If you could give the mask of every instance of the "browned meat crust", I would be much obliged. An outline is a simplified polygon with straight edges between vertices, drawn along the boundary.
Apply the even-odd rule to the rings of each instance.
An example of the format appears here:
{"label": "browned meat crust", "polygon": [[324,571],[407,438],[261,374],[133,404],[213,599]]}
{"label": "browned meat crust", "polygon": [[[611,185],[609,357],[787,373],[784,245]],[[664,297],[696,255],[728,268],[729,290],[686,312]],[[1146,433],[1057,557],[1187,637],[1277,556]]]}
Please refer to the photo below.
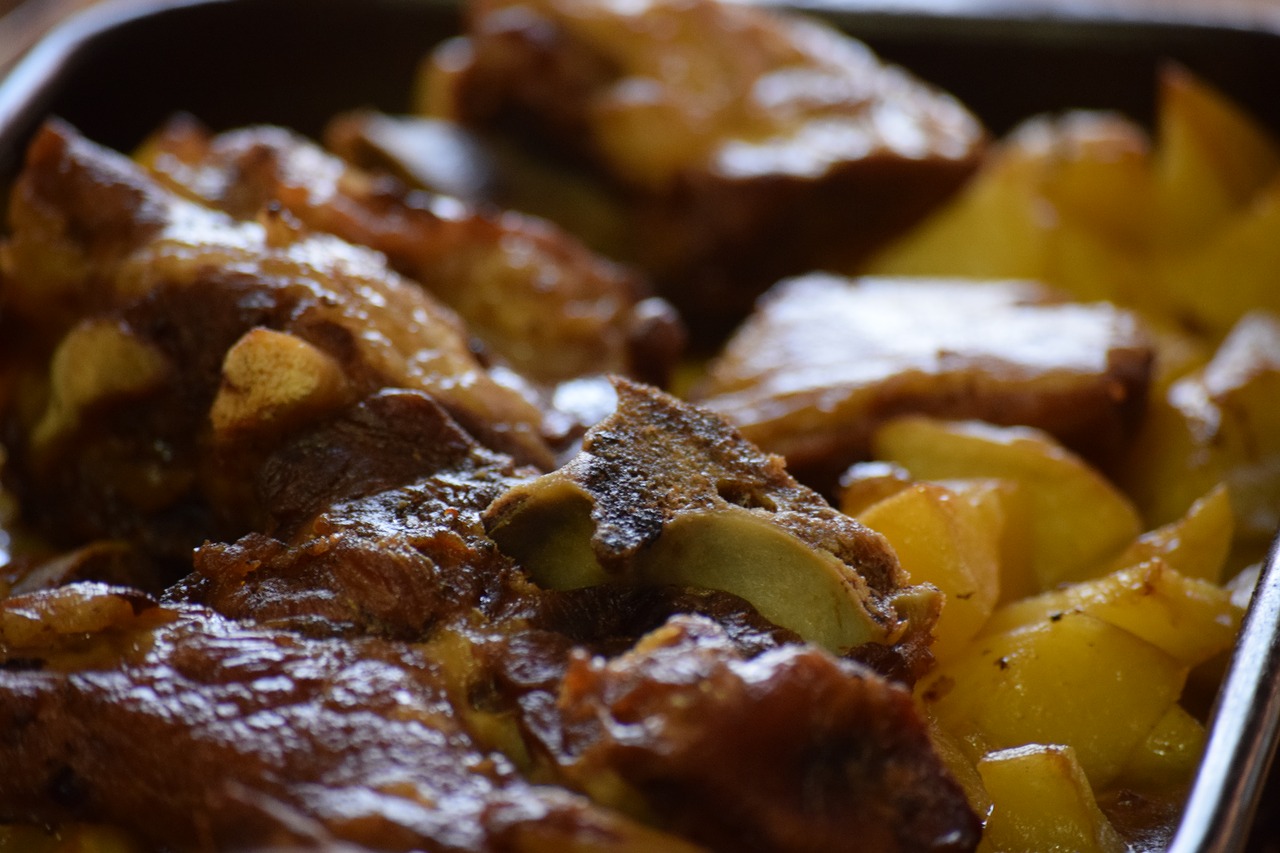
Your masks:
{"label": "browned meat crust", "polygon": [[863,644],[882,662],[879,650],[889,646],[901,661],[894,673],[911,681],[931,664],[927,648],[938,605],[935,589],[910,586],[883,538],[839,512],[786,473],[782,458],[760,452],[717,416],[682,403],[657,390],[618,379],[619,410],[586,434],[581,453],[559,470],[511,489],[484,513],[490,534],[544,586],[565,589],[602,584],[686,584],[722,589],[744,597],[769,620],[835,652],[856,654]]}
{"label": "browned meat crust", "polygon": [[212,137],[189,118],[171,121],[144,146],[141,159],[167,186],[241,218],[254,218],[264,208],[279,204],[310,228],[385,252],[392,267],[417,281],[459,314],[490,356],[537,383],[552,384],[594,374],[619,373],[663,384],[679,356],[684,333],[673,309],[658,299],[644,299],[646,288],[636,274],[590,253],[573,237],[546,222],[509,212],[485,213],[452,199],[409,190],[390,178],[375,179],[280,127],[254,127]]}
{"label": "browned meat crust", "polygon": [[[139,591],[78,580],[128,565],[134,547],[102,545],[23,577],[34,591],[0,601],[0,822],[107,821],[161,850],[325,849],[502,851],[819,849],[856,830],[898,851],[970,849],[977,843],[974,815],[929,748],[910,696],[880,674],[799,642],[806,634],[774,619],[755,594],[735,596],[726,571],[756,572],[770,588],[804,586],[852,617],[863,646],[829,643],[909,680],[924,663],[937,599],[928,588],[901,588],[898,566],[879,538],[831,509],[718,419],[646,387],[618,379],[622,410],[593,433],[561,482],[584,480],[602,504],[602,556],[623,582],[549,591],[533,584],[522,548],[502,548],[485,527],[491,506],[517,506],[538,475],[548,449],[525,401],[497,382],[468,354],[460,321],[385,267],[380,256],[324,235],[303,235],[285,211],[241,222],[163,191],[129,163],[55,127],[39,135],[13,205],[15,234],[4,250],[6,298],[36,325],[51,363],[22,377],[7,413],[8,471],[33,519],[72,542],[114,532],[137,541],[144,556],[175,556],[203,537],[193,574],[167,589],[163,606]],[[767,544],[765,571],[733,559],[713,571],[629,576],[644,552],[690,517]],[[629,707],[653,710],[654,737],[622,737]]]}
{"label": "browned meat crust", "polygon": [[467,38],[441,47],[426,89],[434,112],[516,140],[527,147],[573,159],[628,198],[634,238],[630,254],[654,276],[696,330],[722,332],[748,311],[754,296],[782,276],[817,268],[846,268],[953,191],[977,165],[986,138],[978,122],[956,102],[874,57],[863,45],[811,21],[733,2],[658,0],[627,4],[564,0],[477,0],[468,7]]}
{"label": "browned meat crust", "polygon": [[1036,283],[876,278],[848,279],[816,273],[781,283],[762,299],[755,312],[712,363],[694,397],[699,404],[726,417],[758,446],[786,457],[790,468],[807,481],[829,485],[847,465],[867,457],[871,435],[877,426],[893,416],[910,413],[1039,427],[1093,458],[1104,460],[1126,445],[1142,413],[1153,353],[1132,313],[1104,304],[1069,304]]}
{"label": "browned meat crust", "polygon": [[938,777],[940,766],[908,692],[810,647],[785,646],[745,661],[717,626],[705,619],[681,617],[645,638],[631,651],[608,662],[576,654],[563,683],[560,701],[567,724],[568,775],[589,791],[601,781],[619,779],[686,836],[722,850],[830,851],[846,849],[855,837],[858,849],[881,851],[958,851],[972,848],[980,832],[954,782]]}
{"label": "browned meat crust", "polygon": [[324,235],[302,235],[280,215],[259,222],[238,222],[164,191],[130,162],[54,124],[38,134],[10,206],[13,235],[3,251],[9,319],[42,327],[52,354],[51,366],[26,379],[27,392],[8,410],[4,438],[11,459],[5,470],[33,524],[62,543],[112,535],[144,541],[150,552],[180,557],[205,537],[227,538],[264,525],[262,509],[249,485],[262,458],[293,429],[387,386],[430,393],[472,436],[519,459],[549,467],[553,457],[540,433],[544,416],[530,400],[496,381],[470,353],[464,327],[452,312],[386,268],[383,256]]}
{"label": "browned meat crust", "polygon": [[275,845],[304,845],[310,850],[340,839],[373,851],[476,851],[553,850],[588,837],[603,850],[688,849],[686,844],[561,790],[529,785],[505,758],[475,745],[449,698],[447,667],[426,648],[375,640],[316,640],[237,624],[199,607],[159,608],[137,595],[105,587],[80,585],[0,603],[0,753],[6,773],[0,775],[0,820],[55,822],[75,819],[112,821],[163,849],[183,851],[254,849]]}
{"label": "browned meat crust", "polygon": [[368,634],[419,641],[444,624],[465,620],[473,611],[493,618],[525,608],[536,590],[485,534],[479,515],[491,502],[524,477],[507,458],[484,450],[466,435],[430,397],[414,392],[385,392],[359,404],[343,416],[304,432],[274,455],[263,468],[260,490],[274,523],[274,538],[255,532],[232,544],[207,543],[196,551],[195,572],[170,592],[172,598],[196,600],[228,616],[323,636]]}
{"label": "browned meat crust", "polygon": [[[0,603],[0,756],[8,772],[0,780],[0,821],[108,820],[167,850],[249,849],[274,844],[317,847],[341,840],[372,850],[550,850],[587,842],[602,850],[686,849],[671,831],[719,850],[823,850],[855,831],[884,851],[972,850],[978,829],[961,793],[934,756],[909,694],[865,670],[807,646],[787,645],[748,659],[721,628],[704,617],[680,617],[642,640],[633,651],[606,663],[551,633],[489,626],[457,641],[405,644],[370,638],[320,639],[237,623],[191,604],[157,607],[143,595],[99,585],[77,584]],[[512,725],[512,716],[543,760],[537,775],[584,794],[529,784],[511,759],[485,744]]]}

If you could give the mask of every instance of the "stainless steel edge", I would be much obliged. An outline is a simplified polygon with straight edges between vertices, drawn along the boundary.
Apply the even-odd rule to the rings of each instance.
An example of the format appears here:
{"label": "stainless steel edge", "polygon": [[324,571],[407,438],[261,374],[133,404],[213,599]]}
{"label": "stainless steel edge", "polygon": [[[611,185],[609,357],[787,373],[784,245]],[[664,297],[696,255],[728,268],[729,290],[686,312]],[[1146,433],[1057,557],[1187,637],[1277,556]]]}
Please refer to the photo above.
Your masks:
{"label": "stainless steel edge", "polygon": [[1257,583],[1228,671],[1216,703],[1204,756],[1169,853],[1237,853],[1244,849],[1276,751],[1280,720],[1280,538],[1276,539]]}

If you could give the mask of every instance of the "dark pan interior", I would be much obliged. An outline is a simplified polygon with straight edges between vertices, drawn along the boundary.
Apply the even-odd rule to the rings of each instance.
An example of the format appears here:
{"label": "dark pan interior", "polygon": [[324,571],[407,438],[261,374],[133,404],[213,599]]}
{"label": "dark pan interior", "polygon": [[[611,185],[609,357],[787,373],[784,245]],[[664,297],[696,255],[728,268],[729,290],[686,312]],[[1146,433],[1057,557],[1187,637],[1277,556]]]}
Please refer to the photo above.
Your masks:
{"label": "dark pan interior", "polygon": [[[27,137],[44,116],[57,113],[100,142],[127,150],[169,113],[185,109],[216,128],[261,121],[277,122],[314,135],[335,111],[360,105],[404,111],[414,68],[429,46],[458,30],[457,3],[427,0],[214,0],[167,8],[152,0],[123,8],[149,14],[123,15],[114,27],[109,13],[65,39],[63,56],[51,49],[33,74],[17,75],[0,89],[0,175],[11,175]],[[1151,117],[1156,70],[1166,61],[1181,62],[1234,95],[1270,126],[1280,130],[1280,103],[1267,95],[1265,81],[1280,79],[1280,34],[1191,24],[1029,17],[937,17],[822,4],[820,13],[866,41],[880,53],[957,94],[999,133],[1030,113],[1074,107],[1117,108],[1145,121]]]}

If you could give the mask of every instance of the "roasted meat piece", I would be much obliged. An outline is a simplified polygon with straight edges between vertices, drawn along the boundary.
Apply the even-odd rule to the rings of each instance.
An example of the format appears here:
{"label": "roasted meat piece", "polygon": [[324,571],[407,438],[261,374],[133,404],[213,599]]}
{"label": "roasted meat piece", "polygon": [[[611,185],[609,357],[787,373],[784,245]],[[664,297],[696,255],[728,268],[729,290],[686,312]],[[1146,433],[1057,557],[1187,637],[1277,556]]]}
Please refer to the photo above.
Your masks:
{"label": "roasted meat piece", "polygon": [[315,640],[235,623],[199,607],[160,607],[139,594],[100,585],[75,585],[0,602],[0,818],[0,822],[108,821],[161,850],[251,850],[287,847],[330,850],[336,841],[378,851],[561,851],[588,839],[602,851],[691,850],[689,845],[565,791],[528,784],[502,756],[476,746],[449,697],[448,660],[425,647],[376,640]]}
{"label": "roasted meat piece", "polygon": [[832,651],[856,654],[861,647],[890,648],[902,656],[905,672],[914,675],[928,662],[927,641],[939,607],[936,589],[909,585],[884,539],[838,511],[787,475],[781,458],[761,453],[718,417],[682,403],[654,389],[618,379],[619,411],[586,434],[581,453],[561,469],[509,490],[483,516],[490,535],[542,585],[562,590],[605,584],[691,586],[722,590],[740,596],[770,621]]}
{"label": "roasted meat piece", "polygon": [[252,485],[260,461],[292,431],[387,386],[429,393],[477,440],[525,462],[550,467],[553,456],[542,434],[543,414],[527,397],[498,381],[475,359],[459,318],[421,289],[387,269],[383,256],[328,235],[304,234],[286,211],[269,212],[259,221],[238,221],[170,193],[129,160],[85,141],[65,126],[52,124],[37,134],[9,209],[13,234],[3,248],[5,324],[40,330],[30,349],[52,354],[47,365],[32,370],[4,414],[5,472],[33,525],[63,544],[107,536],[141,540],[152,553],[184,558],[201,539],[228,539],[266,524]]}
{"label": "roasted meat piece", "polygon": [[850,839],[857,838],[857,849],[880,851],[959,851],[972,849],[979,837],[979,826],[957,784],[945,775],[909,691],[812,647],[789,645],[747,660],[739,656],[718,625],[699,617],[679,617],[641,640],[634,649],[610,661],[575,655],[564,680],[560,700],[567,728],[566,773],[581,787],[622,808],[634,797],[687,837],[721,850],[780,850],[818,853],[849,848]]}
{"label": "roasted meat piece", "polygon": [[986,141],[982,127],[959,103],[896,68],[883,64],[865,46],[817,22],[744,4],[704,0],[642,0],[633,3],[586,0],[473,0],[468,7],[467,36],[437,49],[424,88],[430,112],[570,160],[625,196],[633,215],[632,256],[654,274],[696,329],[722,331],[747,312],[755,295],[783,275],[852,263],[952,192],[975,169]]}
{"label": "roasted meat piece", "polygon": [[[419,287],[387,269],[382,255],[306,229],[283,204],[242,220],[163,189],[135,165],[53,125],[39,134],[12,203],[13,234],[3,248],[6,324],[25,328],[4,415],[7,473],[29,518],[67,542],[99,542],[1,580],[0,636],[0,821],[54,826],[88,820],[122,828],[155,850],[544,851],[820,850],[855,830],[891,851],[971,850],[976,820],[930,747],[906,687],[922,670],[939,601],[932,587],[909,587],[883,539],[830,507],[717,417],[629,379],[615,379],[619,410],[585,436],[582,453],[551,475],[541,413],[471,356],[461,321]],[[187,575],[156,597],[124,585],[159,556]]]}
{"label": "roasted meat piece", "polygon": [[850,464],[866,457],[871,434],[878,424],[895,415],[914,413],[1041,428],[1094,458],[1105,458],[1124,445],[1141,415],[1153,354],[1133,314],[1106,304],[1066,304],[1044,287],[1031,282],[867,278],[850,280],[822,273],[785,281],[771,291],[710,366],[694,400],[725,417],[761,448],[783,455],[800,478],[825,487]]}
{"label": "roasted meat piece", "polygon": [[410,191],[395,180],[370,176],[281,127],[254,127],[211,136],[190,118],[171,121],[144,146],[139,158],[168,186],[240,218],[254,218],[262,209],[278,204],[309,228],[383,251],[393,268],[416,281],[459,314],[488,355],[536,383],[553,384],[595,374],[616,373],[663,383],[682,349],[682,327],[672,308],[659,299],[645,299],[646,286],[637,275],[588,251],[573,237],[546,222],[511,212],[486,213],[450,198]]}
{"label": "roasted meat piece", "polygon": [[204,603],[231,617],[320,636],[374,635],[420,641],[444,624],[467,620],[472,612],[494,619],[527,610],[536,590],[485,533],[479,515],[498,496],[533,473],[515,468],[507,457],[487,451],[470,439],[431,398],[418,392],[388,391],[370,398],[338,417],[301,433],[265,462],[257,488],[273,522],[272,536],[252,532],[233,544],[207,543],[196,550],[194,572],[171,590],[168,597]]}

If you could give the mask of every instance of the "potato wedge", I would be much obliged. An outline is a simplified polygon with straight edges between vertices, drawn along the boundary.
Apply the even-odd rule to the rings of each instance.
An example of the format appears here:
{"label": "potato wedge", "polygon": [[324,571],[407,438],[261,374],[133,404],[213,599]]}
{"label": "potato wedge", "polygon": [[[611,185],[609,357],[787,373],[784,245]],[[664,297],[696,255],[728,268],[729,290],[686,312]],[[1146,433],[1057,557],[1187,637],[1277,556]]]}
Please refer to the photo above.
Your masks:
{"label": "potato wedge", "polygon": [[977,769],[993,803],[984,832],[984,844],[988,850],[1010,853],[1033,850],[1041,853],[1124,853],[1129,849],[1097,804],[1088,781],[1070,747],[1036,744],[992,752],[978,762]]}
{"label": "potato wedge", "polygon": [[1178,65],[1167,65],[1158,78],[1157,131],[1158,142],[1153,171],[1156,205],[1156,239],[1169,247],[1201,241],[1245,205],[1280,171],[1280,145],[1253,119],[1223,93]]}
{"label": "potato wedge", "polygon": [[1219,584],[1233,543],[1234,519],[1229,493],[1225,484],[1219,484],[1192,505],[1182,518],[1144,534],[1132,543],[1112,564],[1115,569],[1127,568],[1154,559],[1161,559],[1183,576]]}
{"label": "potato wedge", "polygon": [[863,524],[887,537],[911,583],[928,583],[938,588],[945,596],[941,613],[934,629],[933,653],[940,662],[956,657],[971,638],[977,634],[993,610],[999,594],[999,562],[1004,520],[998,507],[983,507],[980,502],[1000,500],[992,491],[973,500],[937,484],[916,484],[880,501],[857,516]]}
{"label": "potato wedge", "polygon": [[1129,632],[1086,613],[1068,612],[1058,618],[986,637],[970,645],[964,654],[943,666],[922,684],[921,699],[943,728],[967,742],[992,751],[1031,744],[1059,744],[1074,748],[1081,766],[1095,788],[1103,788],[1117,778],[1129,756],[1142,743],[1180,695],[1188,668],[1164,651]]}
{"label": "potato wedge", "polygon": [[1207,739],[1207,733],[1203,724],[1179,705],[1173,704],[1157,723],[1148,736],[1128,758],[1117,780],[1118,785],[1142,792],[1160,792],[1188,784],[1199,765]]}
{"label": "potato wedge", "polygon": [[1257,311],[1241,320],[1207,366],[1173,383],[1163,400],[1153,400],[1132,451],[1119,469],[1118,479],[1152,524],[1171,523],[1182,517],[1193,503],[1223,481],[1227,484],[1238,533],[1245,539],[1266,543],[1280,526],[1280,317]]}
{"label": "potato wedge", "polygon": [[1049,623],[1062,618],[1064,613],[1086,613],[1126,630],[1157,646],[1190,668],[1232,647],[1244,612],[1231,601],[1229,590],[1211,583],[1181,575],[1158,558],[1144,563],[1004,606],[991,616],[984,630],[988,634],[996,634],[1029,625]]}
{"label": "potato wedge", "polygon": [[1045,434],[1029,428],[993,426],[977,422],[944,422],[918,416],[893,420],[878,430],[872,439],[875,457],[902,465],[917,478],[937,480],[968,477],[1004,478],[1020,484],[1029,509],[1029,531],[1032,541],[1031,570],[1039,589],[1050,589],[1061,583],[1093,577],[1105,571],[1109,561],[1139,534],[1140,520],[1130,501],[1096,471]]}

